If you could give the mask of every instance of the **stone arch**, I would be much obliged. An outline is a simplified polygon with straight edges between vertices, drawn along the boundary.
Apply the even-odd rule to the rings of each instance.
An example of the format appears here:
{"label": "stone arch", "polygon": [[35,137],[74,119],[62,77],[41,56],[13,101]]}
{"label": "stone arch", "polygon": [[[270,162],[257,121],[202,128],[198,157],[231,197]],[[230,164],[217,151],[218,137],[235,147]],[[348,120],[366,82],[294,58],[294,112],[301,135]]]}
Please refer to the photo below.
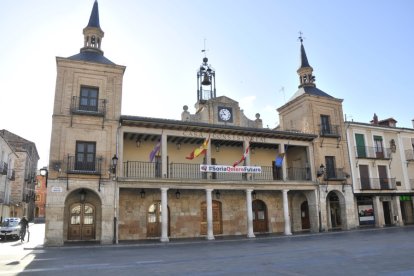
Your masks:
{"label": "stone arch", "polygon": [[328,230],[342,230],[347,229],[348,222],[347,220],[346,205],[345,196],[340,191],[336,190],[330,190],[326,196],[326,204],[327,220],[327,224]]}
{"label": "stone arch", "polygon": [[[65,199],[64,208],[63,231],[63,241],[74,240],[84,240],[82,234],[79,235],[79,239],[75,238],[76,235],[70,233],[70,231],[78,231],[71,228],[71,221],[77,219],[72,217],[72,212],[77,205],[81,208],[88,218],[88,223],[92,223],[93,228],[92,231],[93,231],[92,236],[85,240],[91,240],[100,241],[102,236],[102,201],[99,195],[93,190],[86,188],[78,188],[68,193]],[[85,231],[90,231],[85,228]],[[94,213],[90,213],[91,210]]]}

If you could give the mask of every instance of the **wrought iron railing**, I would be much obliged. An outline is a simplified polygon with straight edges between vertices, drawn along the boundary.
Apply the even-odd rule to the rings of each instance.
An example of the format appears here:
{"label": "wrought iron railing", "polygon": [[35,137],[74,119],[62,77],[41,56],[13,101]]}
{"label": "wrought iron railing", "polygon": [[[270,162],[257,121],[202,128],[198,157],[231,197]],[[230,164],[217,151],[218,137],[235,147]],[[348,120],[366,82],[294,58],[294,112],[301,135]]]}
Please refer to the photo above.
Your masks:
{"label": "wrought iron railing", "polygon": [[414,190],[414,179],[409,179],[409,183],[410,183],[411,190]]}
{"label": "wrought iron railing", "polygon": [[206,179],[207,177],[207,173],[203,172],[200,171],[200,165],[198,164],[173,163],[170,163],[169,166],[169,178],[180,179]]}
{"label": "wrought iron railing", "polygon": [[349,174],[345,172],[343,168],[330,169],[328,168],[325,172],[324,176],[324,180],[344,180],[347,178],[349,178]]}
{"label": "wrought iron railing", "polygon": [[407,161],[414,161],[414,150],[412,149],[407,149],[409,150],[405,150],[405,156]]}
{"label": "wrought iron railing", "polygon": [[7,174],[8,167],[8,163],[4,162],[5,161],[0,161],[0,174],[5,175]]}
{"label": "wrought iron railing", "polygon": [[[261,166],[261,173],[251,173],[250,175],[245,173],[230,173],[220,172],[208,173],[200,171],[200,164],[174,163],[170,163],[167,167],[167,178],[176,179],[202,179],[219,180],[242,181],[252,180],[253,181],[278,181],[283,180],[283,172],[282,168],[274,168],[271,166]],[[141,179],[162,177],[162,167],[161,163],[153,162],[131,161],[127,161],[123,163],[123,177],[130,178],[139,178]],[[287,180],[311,181],[311,173],[310,168],[287,168]]]}
{"label": "wrought iron railing", "polygon": [[162,168],[161,163],[157,162],[150,162],[132,161],[128,161],[123,163],[123,173],[125,177],[136,178],[154,178],[161,177],[162,175]]}
{"label": "wrought iron railing", "polygon": [[106,101],[105,99],[97,100],[96,105],[91,104],[87,104],[85,105],[81,103],[80,97],[73,96],[72,98],[71,107],[71,112],[75,114],[85,114],[99,116],[104,116],[106,111]]}
{"label": "wrought iron railing", "polygon": [[311,180],[311,175],[310,168],[300,168],[292,167],[287,169],[288,179],[291,180],[300,180],[302,181]]}
{"label": "wrought iron railing", "polygon": [[263,172],[256,174],[252,174],[252,180],[283,180],[283,171],[281,167],[263,166],[261,166],[261,171]]}
{"label": "wrought iron railing", "polygon": [[396,188],[396,183],[395,178],[359,178],[360,191],[361,190],[395,190]]}
{"label": "wrought iron railing", "polygon": [[359,158],[378,159],[390,159],[391,157],[391,149],[389,148],[365,147],[367,146],[356,146],[355,149],[356,157]]}
{"label": "wrought iron railing", "polygon": [[76,160],[76,156],[68,156],[67,159],[67,173],[74,174],[101,174],[102,165],[103,159],[101,156],[97,157],[94,158],[94,160],[88,161],[80,161]]}
{"label": "wrought iron railing", "polygon": [[330,125],[321,124],[323,125],[319,125],[319,130],[320,136],[329,137],[329,136],[333,137],[337,137],[340,136],[340,129],[339,125],[334,125],[328,124]]}

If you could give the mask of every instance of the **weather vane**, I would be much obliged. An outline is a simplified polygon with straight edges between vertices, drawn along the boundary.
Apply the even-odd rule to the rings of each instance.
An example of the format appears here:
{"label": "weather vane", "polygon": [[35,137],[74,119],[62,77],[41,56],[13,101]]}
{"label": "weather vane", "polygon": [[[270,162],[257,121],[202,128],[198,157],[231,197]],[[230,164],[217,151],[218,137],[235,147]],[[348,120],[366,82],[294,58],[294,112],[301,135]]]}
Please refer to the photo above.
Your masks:
{"label": "weather vane", "polygon": [[204,48],[205,49],[201,50],[202,54],[203,52],[206,58],[206,51],[208,51],[206,48],[206,40],[204,37]]}
{"label": "weather vane", "polygon": [[304,38],[303,37],[302,35],[304,34],[300,31],[299,32],[299,37],[298,38],[302,44]]}

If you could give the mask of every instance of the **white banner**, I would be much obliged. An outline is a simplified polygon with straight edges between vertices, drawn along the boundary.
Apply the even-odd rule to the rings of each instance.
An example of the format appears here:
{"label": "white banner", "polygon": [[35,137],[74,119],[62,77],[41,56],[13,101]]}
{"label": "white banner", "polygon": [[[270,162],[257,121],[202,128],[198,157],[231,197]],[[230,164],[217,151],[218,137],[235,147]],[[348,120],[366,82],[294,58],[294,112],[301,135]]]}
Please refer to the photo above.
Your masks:
{"label": "white banner", "polygon": [[211,172],[232,173],[262,173],[261,167],[255,166],[236,166],[236,167],[224,165],[210,165],[200,164],[200,171],[203,172]]}

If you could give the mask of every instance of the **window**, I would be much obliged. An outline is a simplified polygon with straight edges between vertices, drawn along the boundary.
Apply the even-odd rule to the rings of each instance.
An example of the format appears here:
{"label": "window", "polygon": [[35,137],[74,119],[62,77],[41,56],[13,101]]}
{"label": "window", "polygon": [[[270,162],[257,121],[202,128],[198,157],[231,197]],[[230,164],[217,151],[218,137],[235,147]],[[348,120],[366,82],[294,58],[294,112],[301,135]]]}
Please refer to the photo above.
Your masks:
{"label": "window", "polygon": [[374,136],[374,144],[376,156],[378,158],[384,158],[384,150],[382,141],[382,137],[380,136]]}
{"label": "window", "polygon": [[367,156],[366,151],[364,135],[356,133],[355,136],[356,145],[357,153],[357,157],[360,158],[365,158]]}
{"label": "window", "polygon": [[81,87],[81,89],[79,101],[79,109],[85,111],[98,111],[98,88],[92,87]]}
{"label": "window", "polygon": [[41,199],[41,197],[38,193],[36,196],[36,201],[40,201]]}
{"label": "window", "polygon": [[325,156],[326,170],[326,175],[327,179],[334,179],[336,178],[335,161],[335,157],[333,156]]}
{"label": "window", "polygon": [[327,134],[331,134],[330,117],[327,115],[321,115],[321,133],[322,135]]}
{"label": "window", "polygon": [[75,160],[76,158],[75,165],[75,170],[90,171],[95,171],[96,146],[96,142],[77,142],[76,145],[76,153]]}

